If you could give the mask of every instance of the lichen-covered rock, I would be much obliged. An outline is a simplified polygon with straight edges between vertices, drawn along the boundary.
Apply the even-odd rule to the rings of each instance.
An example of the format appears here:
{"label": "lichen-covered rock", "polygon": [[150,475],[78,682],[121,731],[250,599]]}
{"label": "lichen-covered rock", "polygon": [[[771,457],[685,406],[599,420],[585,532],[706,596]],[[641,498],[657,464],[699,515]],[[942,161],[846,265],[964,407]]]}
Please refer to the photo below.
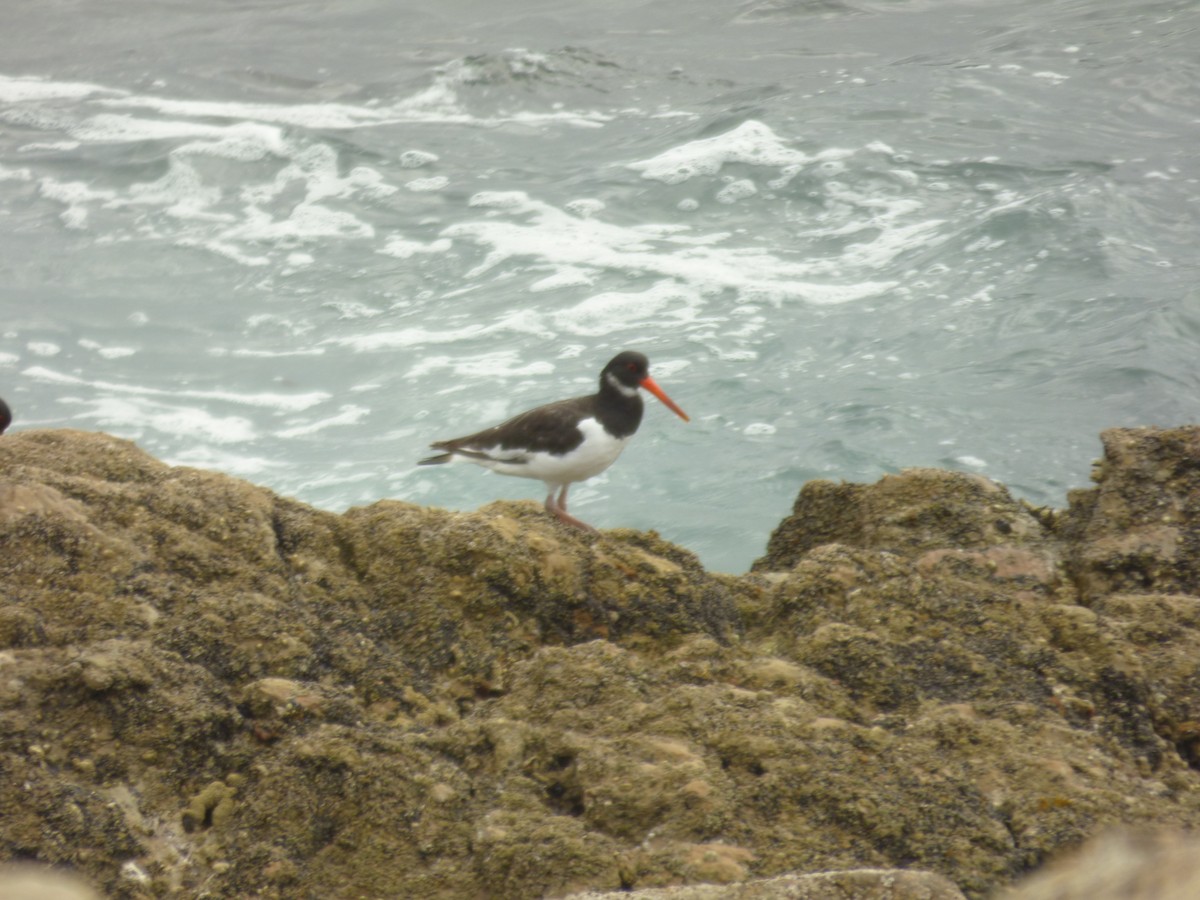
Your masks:
{"label": "lichen-covered rock", "polygon": [[1019,545],[1041,536],[1042,528],[1030,509],[1012,498],[1004,487],[979,475],[929,469],[909,469],[898,475],[888,475],[873,485],[816,481],[807,483],[800,491],[791,514],[775,529],[768,543],[766,555],[754,563],[754,571],[784,571],[795,565],[808,551],[825,544],[843,544],[857,548],[887,550],[908,555],[929,550],[991,550]]}
{"label": "lichen-covered rock", "polygon": [[1072,492],[1061,530],[1070,538],[1069,569],[1079,585],[1083,602],[1114,592],[1200,594],[1200,428],[1187,427],[1170,429],[1134,428],[1111,429],[1102,434],[1104,457],[1092,470],[1096,488]]}
{"label": "lichen-covered rock", "polygon": [[[1111,824],[1200,824],[1200,624],[1191,454],[1198,429],[1113,437],[1101,484],[1062,514],[1030,509],[982,477],[915,469],[870,485],[808,484],[751,575],[707,574],[691,554],[652,535],[619,529],[592,536],[561,527],[530,503],[498,503],[460,514],[388,500],[334,516],[223,475],[161,465],[124,440],[76,432],[17,432],[0,440],[0,857],[74,868],[107,897],[533,897],[706,885],[739,897],[905,896],[898,886],[984,897]],[[1166,515],[1177,537],[1119,555],[1123,529],[1158,528]],[[763,883],[793,893],[753,893]]]}
{"label": "lichen-covered rock", "polygon": [[852,869],[801,875],[788,875],[769,879],[753,880],[729,886],[701,885],[643,889],[617,893],[587,893],[572,895],[568,900],[849,900],[963,900],[963,895],[949,880],[932,872],[882,869]]}

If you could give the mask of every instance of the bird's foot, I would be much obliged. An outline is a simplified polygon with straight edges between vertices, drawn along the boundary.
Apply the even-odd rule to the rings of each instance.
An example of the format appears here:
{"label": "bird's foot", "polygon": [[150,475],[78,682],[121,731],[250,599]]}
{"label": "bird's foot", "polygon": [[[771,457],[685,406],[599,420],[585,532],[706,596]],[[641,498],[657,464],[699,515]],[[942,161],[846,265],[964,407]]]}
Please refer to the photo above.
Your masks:
{"label": "bird's foot", "polygon": [[561,522],[589,533],[596,534],[599,532],[594,527],[574,517],[568,513],[564,507],[555,502],[553,493],[546,499],[545,506],[546,510],[556,517]]}

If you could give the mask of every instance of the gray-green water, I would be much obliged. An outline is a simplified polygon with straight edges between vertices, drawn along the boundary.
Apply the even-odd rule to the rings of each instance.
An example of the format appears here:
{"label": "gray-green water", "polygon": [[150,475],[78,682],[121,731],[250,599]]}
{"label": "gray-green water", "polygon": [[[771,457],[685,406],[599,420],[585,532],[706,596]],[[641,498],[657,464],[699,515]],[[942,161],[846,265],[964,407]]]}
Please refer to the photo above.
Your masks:
{"label": "gray-green water", "polygon": [[0,388],[23,427],[72,427],[113,431],[170,461],[228,471],[332,510],[388,497],[465,509],[502,497],[541,498],[541,485],[469,468],[415,469],[425,445],[548,400],[587,391],[615,349],[645,350],[658,380],[694,419],[688,426],[650,399],[641,433],[610,472],[573,490],[573,512],[601,527],[655,528],[717,569],[744,570],[808,478],[870,480],[907,466],[946,466],[994,476],[1034,502],[1060,504],[1068,487],[1084,485],[1104,426],[1185,423],[1199,417],[1200,7],[1190,2],[917,2],[529,2],[188,4],[121,0],[72,6],[13,0],[0,33]]}

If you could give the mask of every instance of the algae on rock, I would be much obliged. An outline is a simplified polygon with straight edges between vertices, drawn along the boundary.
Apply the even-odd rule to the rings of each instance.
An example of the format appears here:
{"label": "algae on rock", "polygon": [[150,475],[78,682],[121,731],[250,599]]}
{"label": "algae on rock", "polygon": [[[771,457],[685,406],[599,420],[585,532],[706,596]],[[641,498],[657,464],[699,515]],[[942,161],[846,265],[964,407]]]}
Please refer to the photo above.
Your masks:
{"label": "algae on rock", "polygon": [[224,475],[162,465],[124,440],[73,431],[15,432],[0,441],[0,858],[72,866],[107,896],[546,897],[578,892],[746,882],[784,874],[871,868],[926,870],[981,898],[1113,823],[1200,825],[1200,429],[1106,431],[1097,488],[1073,493],[1068,511],[1033,510],[982,477],[919,469],[866,485],[807,484],[750,575],[707,574],[693,555],[655,536],[621,529],[591,536],[561,528],[529,503],[496,503],[467,514],[386,501],[335,516]]}

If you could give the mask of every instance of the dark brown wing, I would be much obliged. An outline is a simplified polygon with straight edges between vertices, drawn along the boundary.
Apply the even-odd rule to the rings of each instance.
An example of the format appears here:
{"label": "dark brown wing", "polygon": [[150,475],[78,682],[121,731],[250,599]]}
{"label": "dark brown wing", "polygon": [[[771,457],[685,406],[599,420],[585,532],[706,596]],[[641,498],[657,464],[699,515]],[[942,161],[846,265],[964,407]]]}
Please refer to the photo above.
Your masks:
{"label": "dark brown wing", "polygon": [[498,425],[470,435],[431,444],[434,449],[471,456],[473,451],[486,455],[486,451],[495,449],[504,450],[522,449],[532,452],[547,452],[558,455],[564,454],[578,446],[583,437],[576,424],[582,419],[593,415],[594,396],[585,396],[544,405],[522,413]]}

